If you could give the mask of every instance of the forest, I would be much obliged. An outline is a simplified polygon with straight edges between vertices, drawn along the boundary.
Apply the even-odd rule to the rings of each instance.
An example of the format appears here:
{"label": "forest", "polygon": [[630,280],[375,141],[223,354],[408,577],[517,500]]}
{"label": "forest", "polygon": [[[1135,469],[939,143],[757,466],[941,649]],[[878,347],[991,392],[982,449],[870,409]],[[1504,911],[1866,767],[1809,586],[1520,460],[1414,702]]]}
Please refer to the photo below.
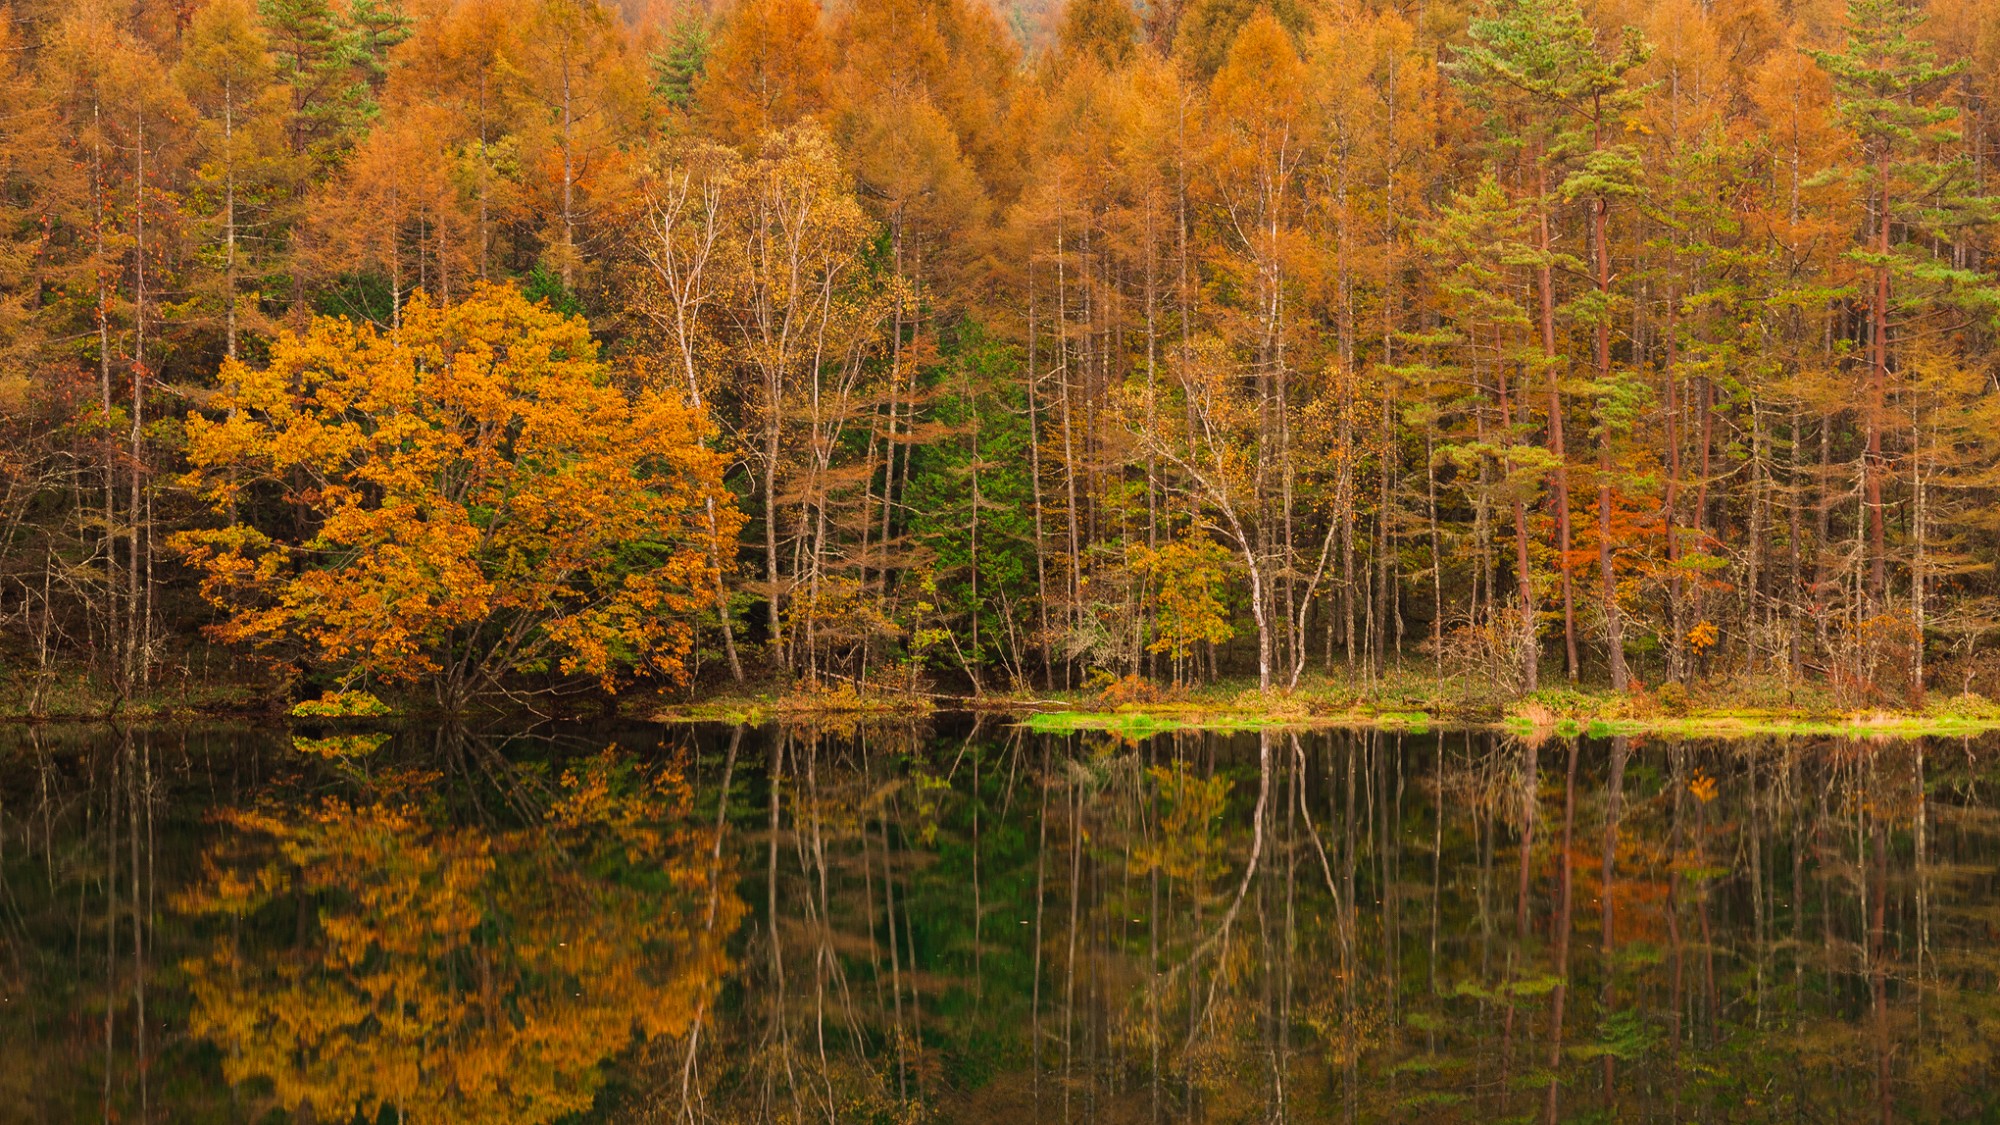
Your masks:
{"label": "forest", "polygon": [[1970,0],[1094,0],[1000,12],[979,0],[11,0],[0,12],[0,666],[8,711],[42,715],[83,697],[128,701],[225,685],[412,693],[452,710],[479,696],[753,684],[986,694],[1377,682],[1411,670],[1510,698],[1577,683],[1633,694],[1729,681],[1888,709],[2000,685],[2000,439],[1996,238],[2000,5]]}

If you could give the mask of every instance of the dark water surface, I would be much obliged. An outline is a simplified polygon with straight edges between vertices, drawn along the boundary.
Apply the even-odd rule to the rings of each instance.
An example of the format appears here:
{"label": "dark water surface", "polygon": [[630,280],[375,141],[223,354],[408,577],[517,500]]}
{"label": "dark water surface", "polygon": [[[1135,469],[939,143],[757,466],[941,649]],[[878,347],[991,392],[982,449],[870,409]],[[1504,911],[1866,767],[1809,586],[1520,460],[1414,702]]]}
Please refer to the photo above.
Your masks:
{"label": "dark water surface", "polygon": [[2000,743],[1975,741],[1521,739],[1484,733],[1045,737],[948,718],[926,726],[837,731],[631,726],[508,733],[426,730],[352,734],[235,729],[0,729],[0,1122],[1091,1121],[2000,1121],[2000,756]]}

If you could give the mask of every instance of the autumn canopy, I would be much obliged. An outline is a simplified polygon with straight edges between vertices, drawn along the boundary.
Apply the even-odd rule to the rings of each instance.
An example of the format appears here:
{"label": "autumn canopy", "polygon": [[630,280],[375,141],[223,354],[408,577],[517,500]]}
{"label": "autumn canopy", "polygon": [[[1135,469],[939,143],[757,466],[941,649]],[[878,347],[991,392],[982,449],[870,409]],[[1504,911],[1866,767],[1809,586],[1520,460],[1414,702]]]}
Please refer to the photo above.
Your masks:
{"label": "autumn canopy", "polygon": [[1164,0],[10,0],[0,7],[0,86],[13,114],[0,158],[0,654],[31,713],[62,688],[127,701],[188,679],[246,695],[367,683],[419,685],[444,699],[686,676],[696,691],[1091,692],[1124,679],[1367,695],[1398,679],[1493,712],[1525,694],[1574,686],[1639,697],[1662,684],[1838,709],[1922,707],[1935,691],[2000,693],[2000,159],[2000,5],[1972,0]]}

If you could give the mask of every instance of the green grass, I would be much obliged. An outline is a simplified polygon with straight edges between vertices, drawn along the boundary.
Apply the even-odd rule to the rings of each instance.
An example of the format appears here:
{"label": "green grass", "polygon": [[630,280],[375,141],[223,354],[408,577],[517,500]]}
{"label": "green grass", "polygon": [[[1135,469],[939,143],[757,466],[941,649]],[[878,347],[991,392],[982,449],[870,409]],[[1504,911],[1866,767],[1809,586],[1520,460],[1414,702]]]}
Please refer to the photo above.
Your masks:
{"label": "green grass", "polygon": [[1081,731],[1103,731],[1134,739],[1178,731],[1237,732],[1307,725],[1297,720],[1278,715],[1220,714],[1161,715],[1140,711],[1097,712],[1056,711],[1029,713],[1023,722],[1031,731],[1044,734],[1066,734]]}
{"label": "green grass", "polygon": [[1581,725],[1581,731],[1597,738],[1624,735],[1659,735],[1688,738],[1721,738],[1767,736],[1820,736],[1902,738],[1933,737],[1970,737],[2000,730],[2000,720],[1939,716],[1916,713],[1890,713],[1826,718],[1716,714],[1698,714],[1682,717],[1635,719],[1593,719]]}
{"label": "green grass", "polygon": [[1126,707],[1109,711],[1067,710],[1026,712],[1021,722],[1035,733],[1064,734],[1080,731],[1105,731],[1136,739],[1173,731],[1197,731],[1222,733],[1278,729],[1351,728],[1377,727],[1422,732],[1435,725],[1431,716],[1421,712],[1351,712],[1332,714],[1312,714],[1295,709],[1253,710],[1218,710]]}
{"label": "green grass", "polygon": [[1967,737],[2000,730],[2000,705],[1975,696],[1937,697],[1922,711],[1844,712],[1829,695],[1810,687],[1761,681],[1698,685],[1697,689],[1622,694],[1599,688],[1556,687],[1513,700],[1498,699],[1486,685],[1402,671],[1363,685],[1322,676],[1304,678],[1296,691],[1261,693],[1239,680],[1159,693],[1159,698],[1121,704],[1079,690],[978,701],[985,706],[1011,707],[1031,730],[1048,733],[1103,729],[1136,738],[1172,730],[1236,731],[1274,728],[1493,729],[1564,736],[1652,735],[1683,738],[1804,737]]}

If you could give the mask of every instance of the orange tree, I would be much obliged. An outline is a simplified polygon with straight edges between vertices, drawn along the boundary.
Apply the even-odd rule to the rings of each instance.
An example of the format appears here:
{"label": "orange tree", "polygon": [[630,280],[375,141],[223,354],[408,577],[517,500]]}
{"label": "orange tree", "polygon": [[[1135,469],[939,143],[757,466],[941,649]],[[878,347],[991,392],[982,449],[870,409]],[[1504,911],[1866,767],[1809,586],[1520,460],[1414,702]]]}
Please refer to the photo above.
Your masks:
{"label": "orange tree", "polygon": [[711,423],[675,395],[616,386],[583,321],[531,303],[510,289],[487,286],[448,308],[417,296],[391,332],[324,316],[274,342],[266,367],[226,364],[215,417],[189,421],[189,483],[226,523],[177,535],[177,545],[202,576],[204,596],[228,613],[215,630],[226,641],[256,645],[285,663],[328,671],[341,681],[428,684],[448,710],[537,673],[593,677],[609,685],[628,673],[684,679],[696,614],[712,581],[713,540],[732,544],[742,521],[721,482],[722,458],[705,444]]}

